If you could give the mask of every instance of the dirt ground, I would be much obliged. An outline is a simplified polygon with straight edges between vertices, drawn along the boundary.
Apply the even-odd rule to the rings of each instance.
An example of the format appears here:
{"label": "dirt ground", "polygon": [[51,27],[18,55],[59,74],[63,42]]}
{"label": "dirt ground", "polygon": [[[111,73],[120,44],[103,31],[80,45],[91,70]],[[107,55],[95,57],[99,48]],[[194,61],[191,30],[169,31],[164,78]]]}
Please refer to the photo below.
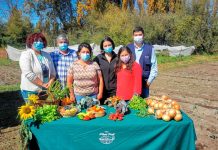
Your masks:
{"label": "dirt ground", "polygon": [[[213,150],[217,149],[218,145],[218,89],[218,62],[211,62],[207,63],[197,64],[182,68],[173,69],[165,71],[160,71],[159,76],[155,80],[151,87],[151,95],[155,95],[160,96],[164,94],[169,96],[173,99],[175,99],[179,101],[182,107],[182,110],[185,112],[193,119],[196,131],[197,137],[197,144],[196,142],[197,149],[201,150],[205,149]],[[5,93],[0,93],[0,103],[1,101],[0,110],[0,149],[8,149],[12,150],[15,149],[19,149],[19,123],[17,119],[16,120],[17,110],[16,112],[18,106],[22,105],[20,98],[19,91],[15,92]],[[8,75],[4,76],[15,81],[19,81],[20,76],[15,74],[11,79]],[[0,74],[4,73],[0,69]]]}

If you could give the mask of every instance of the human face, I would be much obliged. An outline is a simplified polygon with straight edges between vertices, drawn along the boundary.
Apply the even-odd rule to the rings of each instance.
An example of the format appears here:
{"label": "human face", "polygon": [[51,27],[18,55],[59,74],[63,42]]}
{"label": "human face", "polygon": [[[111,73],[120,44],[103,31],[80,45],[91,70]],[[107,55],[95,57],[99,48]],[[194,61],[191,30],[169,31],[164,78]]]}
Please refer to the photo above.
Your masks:
{"label": "human face", "polygon": [[113,50],[112,43],[109,41],[105,41],[103,44],[103,48],[106,53],[111,53]]}
{"label": "human face", "polygon": [[62,51],[66,51],[68,48],[68,40],[64,39],[58,39],[57,43],[60,50]]}
{"label": "human face", "polygon": [[135,43],[140,44],[142,43],[144,38],[144,33],[143,35],[142,31],[138,31],[140,32],[134,32],[133,34],[133,38]]}
{"label": "human face", "polygon": [[41,38],[34,40],[32,48],[35,50],[40,52],[44,47],[44,44]]}
{"label": "human face", "polygon": [[79,53],[80,59],[84,61],[88,61],[90,59],[91,55],[89,49],[85,47],[83,47]]}
{"label": "human face", "polygon": [[129,62],[130,58],[130,54],[125,50],[121,52],[120,56],[120,60],[124,63],[125,63],[125,64]]}

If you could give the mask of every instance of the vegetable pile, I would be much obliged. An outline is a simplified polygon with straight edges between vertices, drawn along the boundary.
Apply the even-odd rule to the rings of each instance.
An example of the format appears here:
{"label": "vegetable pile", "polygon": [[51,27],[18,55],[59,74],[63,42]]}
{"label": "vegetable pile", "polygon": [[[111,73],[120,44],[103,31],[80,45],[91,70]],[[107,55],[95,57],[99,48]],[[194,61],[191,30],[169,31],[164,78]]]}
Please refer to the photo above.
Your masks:
{"label": "vegetable pile", "polygon": [[49,122],[60,118],[60,116],[57,110],[57,105],[43,105],[43,107],[39,107],[37,108],[34,116],[34,120],[41,123]]}
{"label": "vegetable pile", "polygon": [[136,96],[134,95],[130,101],[129,106],[130,108],[135,110],[139,110],[143,108],[146,108],[147,107],[147,103],[146,102],[142,97]]}
{"label": "vegetable pile", "polygon": [[60,82],[61,81],[56,80],[56,81],[52,83],[50,87],[48,88],[47,93],[49,97],[46,99],[51,101],[54,100],[52,101],[57,100],[61,100],[68,96],[69,92],[69,89],[66,87],[65,86],[62,90],[62,86]]}
{"label": "vegetable pile", "polygon": [[169,121],[173,119],[176,121],[178,121],[182,120],[182,114],[180,110],[180,105],[176,101],[171,99],[168,97],[164,95],[160,98],[156,97],[151,97],[147,99],[147,104],[149,105],[148,112],[150,114],[154,114],[157,119],[163,119],[165,121]]}

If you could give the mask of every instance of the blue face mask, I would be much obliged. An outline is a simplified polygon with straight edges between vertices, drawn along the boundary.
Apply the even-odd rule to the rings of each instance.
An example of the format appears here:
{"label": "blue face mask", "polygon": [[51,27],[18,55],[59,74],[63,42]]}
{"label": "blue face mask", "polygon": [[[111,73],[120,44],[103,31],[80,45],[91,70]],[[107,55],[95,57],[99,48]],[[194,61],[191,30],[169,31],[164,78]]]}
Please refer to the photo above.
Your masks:
{"label": "blue face mask", "polygon": [[90,54],[88,53],[82,53],[81,55],[81,59],[84,61],[88,61],[90,58]]}
{"label": "blue face mask", "polygon": [[104,48],[105,53],[106,52],[107,53],[111,53],[113,51],[113,47],[112,46],[108,46],[110,47]]}
{"label": "blue face mask", "polygon": [[64,51],[68,49],[68,44],[66,43],[63,43],[59,44],[59,49],[62,51]]}
{"label": "blue face mask", "polygon": [[37,41],[39,42],[34,42],[33,45],[36,50],[41,51],[44,47],[44,46],[43,42]]}

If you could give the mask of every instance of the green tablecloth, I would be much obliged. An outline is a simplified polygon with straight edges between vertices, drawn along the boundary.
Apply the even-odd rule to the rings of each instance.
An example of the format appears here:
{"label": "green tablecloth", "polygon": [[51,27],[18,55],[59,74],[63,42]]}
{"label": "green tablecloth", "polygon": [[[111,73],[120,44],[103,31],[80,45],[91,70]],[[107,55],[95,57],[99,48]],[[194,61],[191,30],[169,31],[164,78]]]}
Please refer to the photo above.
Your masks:
{"label": "green tablecloth", "polygon": [[77,150],[95,149],[93,150],[102,149],[114,149],[137,150],[141,149],[156,150],[174,150],[190,150],[195,149],[195,144],[196,136],[193,121],[183,112],[183,120],[179,122],[174,121],[166,122],[162,120],[156,120],[153,115],[146,118],[140,118],[136,116],[135,111],[132,111],[130,114],[126,115],[123,121],[112,121],[107,119],[110,112],[114,112],[114,110],[110,108],[111,109],[107,109],[107,116],[89,121],[84,121],[80,120],[76,117],[68,118],[62,118],[58,120],[48,123],[43,124],[37,127],[33,125],[30,128],[31,132],[33,133],[37,140],[38,145],[41,150],[45,150],[49,149],[54,150]]}

